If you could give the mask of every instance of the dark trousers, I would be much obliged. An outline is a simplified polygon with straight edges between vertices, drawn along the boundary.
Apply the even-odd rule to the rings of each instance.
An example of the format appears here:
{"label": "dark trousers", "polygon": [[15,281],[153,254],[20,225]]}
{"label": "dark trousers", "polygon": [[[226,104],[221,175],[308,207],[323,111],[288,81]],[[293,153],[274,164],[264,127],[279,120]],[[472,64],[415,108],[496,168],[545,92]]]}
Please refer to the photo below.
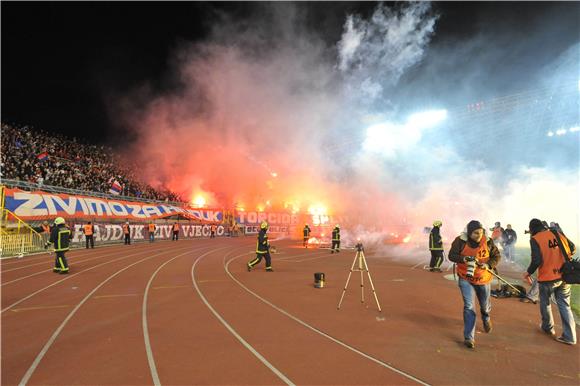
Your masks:
{"label": "dark trousers", "polygon": [[303,239],[303,246],[307,248],[308,246],[309,237],[307,236],[306,235]]}
{"label": "dark trousers", "polygon": [[431,250],[431,258],[429,266],[431,268],[440,268],[443,262],[443,251],[441,250]]}
{"label": "dark trousers", "polygon": [[335,250],[337,253],[340,252],[340,240],[332,240],[331,254],[332,252],[333,254]]}
{"label": "dark trousers", "polygon": [[67,260],[65,256],[65,251],[55,252],[55,264],[54,271],[57,272],[67,272],[69,269]]}
{"label": "dark trousers", "polygon": [[269,251],[265,253],[256,253],[256,258],[248,263],[248,267],[253,267],[261,262],[263,256],[265,258],[266,264],[266,269],[271,269],[271,257]]}
{"label": "dark trousers", "polygon": [[178,241],[179,231],[173,231],[172,240],[173,241]]}
{"label": "dark trousers", "polygon": [[150,232],[149,235],[149,240],[150,242],[154,242],[154,236],[155,238],[154,233],[155,232]]}
{"label": "dark trousers", "polygon": [[94,236],[92,235],[87,235],[85,236],[86,240],[86,249],[90,248],[89,247],[89,242],[92,249],[93,247],[94,249]]}
{"label": "dark trousers", "polygon": [[215,238],[215,231],[212,230],[210,236],[210,238]]}
{"label": "dark trousers", "polygon": [[128,233],[124,235],[124,244],[126,245],[130,245],[131,243],[130,233]]}

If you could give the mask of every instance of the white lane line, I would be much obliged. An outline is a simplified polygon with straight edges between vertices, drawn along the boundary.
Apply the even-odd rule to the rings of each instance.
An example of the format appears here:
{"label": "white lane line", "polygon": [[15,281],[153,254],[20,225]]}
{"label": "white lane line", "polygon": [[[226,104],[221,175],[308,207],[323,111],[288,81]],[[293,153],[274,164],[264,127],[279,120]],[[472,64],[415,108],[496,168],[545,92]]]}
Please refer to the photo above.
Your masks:
{"label": "white lane line", "polygon": [[[201,259],[199,256],[192,265],[191,274],[193,284],[200,298],[213,314],[236,339],[257,358],[286,384],[294,386],[294,383],[275,367],[245,340],[236,332],[210,304],[201,291],[195,278],[195,268],[197,264]],[[239,256],[244,256],[244,254]]]}
{"label": "white lane line", "polygon": [[[95,266],[85,269],[79,272],[74,274],[70,274],[66,277],[51,284],[25,297],[6,307],[0,311],[0,314],[27,300],[41,292],[58,284],[74,277],[85,272],[92,270],[101,266],[129,258],[129,257],[141,254],[147,250],[140,250],[139,252],[133,253],[120,258],[104,262]],[[157,249],[150,252],[155,252],[161,249]]]}
{"label": "white lane line", "polygon": [[251,290],[233,276],[229,270],[229,264],[239,257],[234,257],[227,262],[224,267],[226,272],[232,280],[249,293],[271,307],[307,328],[332,341],[347,349],[356,353],[394,372],[420,384],[424,386],[430,386],[429,384],[403,371],[396,368],[353,347],[335,338],[305,322],[270,302]]}
{"label": "white lane line", "polygon": [[[142,321],[144,340],[150,371],[154,385],[158,386],[161,385],[153,353],[151,346],[148,328],[147,313],[147,307],[148,295],[151,285],[157,274],[164,266],[178,258],[188,253],[196,252],[200,250],[209,247],[205,247],[190,251],[176,256],[161,264],[151,276],[146,286],[142,306]],[[217,251],[228,247],[211,250],[202,256],[204,256],[209,253]]]}
{"label": "white lane line", "polygon": [[[112,279],[121,273],[134,266],[142,262],[153,258],[169,251],[163,251],[142,259],[136,262],[131,264],[124,268],[117,271],[99,284],[88,294],[84,297],[70,313],[56,330],[36,357],[31,365],[19,383],[20,386],[26,385],[32,375],[47,352],[68,322],[76,313],[80,308],[95,292]],[[188,251],[184,253],[191,252]]]}
{"label": "white lane line", "polygon": [[417,267],[422,264],[424,264],[423,260],[422,262],[420,262],[416,264],[412,267],[411,268],[411,269],[415,269]]}
{"label": "white lane line", "polygon": [[274,260],[277,261],[288,261],[299,257],[312,256],[319,256],[332,255],[327,252],[320,253],[322,252],[319,251],[315,251],[312,253],[302,254],[291,256],[286,257],[279,259]]}
{"label": "white lane line", "polygon": [[[75,256],[77,255],[66,257],[72,261],[73,257],[75,262],[77,258],[78,259],[85,257],[88,257],[93,259],[95,258],[107,256],[115,254],[117,252],[110,253],[110,251],[105,251],[105,254],[99,254],[98,252],[94,254],[96,255],[91,256],[90,254],[85,256],[81,255],[79,256]],[[35,266],[48,264],[46,263],[48,262],[44,261],[42,262],[36,263],[16,268],[12,268],[7,270],[1,269],[2,273],[5,273],[19,270]],[[46,260],[50,262],[50,261],[54,262],[54,254],[48,254],[47,252],[47,256],[45,256]],[[87,260],[82,260],[85,261]]]}

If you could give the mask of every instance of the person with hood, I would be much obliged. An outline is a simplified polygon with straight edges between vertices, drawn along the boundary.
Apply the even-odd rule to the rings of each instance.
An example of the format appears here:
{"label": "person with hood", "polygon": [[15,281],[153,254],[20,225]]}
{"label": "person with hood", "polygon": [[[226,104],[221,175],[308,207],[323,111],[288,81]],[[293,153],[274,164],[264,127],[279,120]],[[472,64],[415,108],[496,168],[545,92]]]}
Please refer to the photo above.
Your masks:
{"label": "person with hood", "polygon": [[442,221],[436,219],[433,223],[433,227],[430,232],[429,243],[429,249],[431,254],[431,258],[429,266],[429,270],[432,272],[441,272],[440,267],[443,261],[443,242],[442,238],[440,234],[440,228],[442,225]]}
{"label": "person with hood", "polygon": [[573,314],[570,306],[571,286],[562,280],[561,268],[565,261],[563,250],[570,258],[575,252],[575,245],[562,233],[554,229],[549,229],[541,220],[534,218],[529,223],[531,255],[531,261],[527,270],[524,274],[524,278],[528,283],[532,283],[531,275],[538,271],[540,310],[542,322],[540,326],[541,330],[550,336],[555,337],[554,324],[550,301],[550,297],[554,294],[562,322],[563,331],[561,336],[555,340],[570,345],[576,345],[576,328]]}
{"label": "person with hood", "polygon": [[515,245],[517,241],[517,236],[516,232],[512,228],[511,224],[508,224],[504,233],[504,255],[507,261],[514,262],[515,260]]}
{"label": "person with hood", "polygon": [[501,257],[499,250],[492,239],[487,238],[482,224],[476,220],[472,220],[467,224],[466,231],[453,240],[448,256],[449,260],[457,264],[457,271],[459,278],[458,283],[464,303],[463,313],[464,327],[464,345],[472,350],[475,346],[475,337],[476,315],[473,298],[475,294],[479,302],[484,331],[489,334],[492,330],[490,292],[493,275],[489,272],[499,264]]}
{"label": "person with hood", "polygon": [[58,216],[54,221],[54,225],[52,228],[49,240],[45,244],[45,249],[47,249],[50,244],[54,244],[55,260],[55,265],[52,272],[63,274],[69,274],[69,268],[65,253],[70,250],[70,245],[71,231],[66,225],[64,218]]}
{"label": "person with hood", "polygon": [[263,221],[260,226],[260,231],[257,237],[256,252],[256,258],[247,263],[247,268],[249,273],[264,257],[266,262],[266,266],[265,268],[267,272],[273,272],[271,264],[270,248],[270,244],[268,240],[267,232],[269,227],[267,222]]}

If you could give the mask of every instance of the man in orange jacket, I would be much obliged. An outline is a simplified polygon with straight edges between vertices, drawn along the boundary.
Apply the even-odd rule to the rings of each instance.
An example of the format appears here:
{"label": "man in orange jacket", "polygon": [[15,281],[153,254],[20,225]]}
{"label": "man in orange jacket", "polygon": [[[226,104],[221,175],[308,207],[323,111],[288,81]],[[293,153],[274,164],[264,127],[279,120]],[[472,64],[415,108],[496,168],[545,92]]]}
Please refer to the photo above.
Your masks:
{"label": "man in orange jacket", "polygon": [[473,297],[475,293],[479,302],[484,331],[489,334],[492,330],[492,324],[490,315],[491,307],[490,296],[492,275],[489,271],[497,266],[501,258],[500,252],[492,239],[486,237],[482,224],[478,221],[472,220],[467,224],[466,231],[456,238],[453,242],[448,256],[449,260],[457,264],[457,271],[459,278],[458,284],[463,298],[464,306],[463,312],[464,328],[464,345],[471,349],[475,348],[475,337],[476,315]]}
{"label": "man in orange jacket", "polygon": [[92,249],[94,249],[94,227],[91,223],[90,220],[88,223],[83,226],[82,230],[85,236],[86,240],[86,249],[89,249],[89,243]]}
{"label": "man in orange jacket", "polygon": [[130,225],[128,221],[122,226],[124,237],[124,243],[125,245],[129,245],[131,244]]}
{"label": "man in orange jacket", "polygon": [[555,336],[554,323],[551,309],[550,296],[555,296],[563,326],[563,334],[555,340],[570,345],[576,344],[576,330],[574,318],[570,305],[571,287],[562,280],[561,268],[565,260],[561,247],[570,258],[575,252],[575,245],[562,233],[554,229],[549,229],[538,219],[532,219],[529,224],[531,255],[531,262],[527,270],[524,274],[524,279],[531,283],[531,275],[538,269],[538,276],[537,280],[539,284],[540,310],[542,321],[540,328],[548,335]]}

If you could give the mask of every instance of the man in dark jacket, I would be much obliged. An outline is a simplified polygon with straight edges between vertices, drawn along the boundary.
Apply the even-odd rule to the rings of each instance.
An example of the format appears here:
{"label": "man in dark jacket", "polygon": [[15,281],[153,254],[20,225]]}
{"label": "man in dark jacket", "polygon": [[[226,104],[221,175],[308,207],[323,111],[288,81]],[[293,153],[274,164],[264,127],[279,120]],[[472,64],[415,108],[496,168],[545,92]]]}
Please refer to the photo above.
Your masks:
{"label": "man in dark jacket", "polygon": [[516,232],[512,228],[511,224],[508,224],[504,233],[504,255],[507,261],[515,262],[515,245],[517,241],[517,236]]}
{"label": "man in dark jacket", "polygon": [[256,258],[251,261],[247,263],[247,268],[249,272],[253,269],[253,267],[259,263],[264,256],[266,263],[266,268],[265,266],[267,272],[274,272],[271,266],[270,245],[267,234],[268,226],[267,222],[263,221],[260,227],[260,231],[257,237],[256,252]]}
{"label": "man in dark jacket", "polygon": [[303,229],[303,246],[306,248],[308,248],[308,243],[311,231],[311,230],[308,224],[305,224],[304,228]]}
{"label": "man in dark jacket", "polygon": [[338,254],[340,251],[340,228],[338,224],[337,224],[333,230],[332,233],[332,240],[331,253],[337,252]]}
{"label": "man in dark jacket", "polygon": [[554,229],[549,229],[540,219],[533,219],[529,222],[531,257],[531,262],[527,270],[524,274],[524,279],[531,284],[531,276],[538,269],[539,294],[540,299],[541,327],[543,332],[551,336],[555,336],[554,323],[551,309],[550,296],[555,296],[562,322],[563,330],[562,335],[556,339],[562,343],[570,345],[576,344],[576,330],[574,318],[570,305],[571,286],[562,280],[561,268],[565,260],[564,252],[570,258],[575,252],[575,245],[563,234]]}
{"label": "man in dark jacket", "polygon": [[485,333],[489,333],[493,330],[490,315],[491,307],[490,296],[492,276],[490,271],[498,265],[501,258],[500,252],[492,239],[487,238],[482,224],[478,221],[472,220],[467,224],[466,231],[456,238],[453,242],[448,256],[449,260],[457,264],[457,271],[459,278],[458,283],[464,302],[463,316],[464,324],[464,345],[472,350],[475,346],[475,339],[476,314],[473,298],[475,293],[478,299]]}
{"label": "man in dark jacket", "polygon": [[52,272],[63,274],[68,274],[69,270],[68,263],[65,254],[70,248],[69,246],[71,233],[70,229],[66,226],[64,218],[60,217],[57,217],[54,222],[54,226],[52,229],[49,240],[45,245],[46,249],[50,244],[54,244],[55,260],[55,265]]}
{"label": "man in dark jacket", "polygon": [[436,219],[433,223],[433,227],[430,232],[429,241],[429,249],[431,253],[431,258],[429,266],[429,270],[432,272],[441,272],[440,267],[443,261],[443,242],[442,238],[440,234],[440,228],[442,225],[442,221]]}

